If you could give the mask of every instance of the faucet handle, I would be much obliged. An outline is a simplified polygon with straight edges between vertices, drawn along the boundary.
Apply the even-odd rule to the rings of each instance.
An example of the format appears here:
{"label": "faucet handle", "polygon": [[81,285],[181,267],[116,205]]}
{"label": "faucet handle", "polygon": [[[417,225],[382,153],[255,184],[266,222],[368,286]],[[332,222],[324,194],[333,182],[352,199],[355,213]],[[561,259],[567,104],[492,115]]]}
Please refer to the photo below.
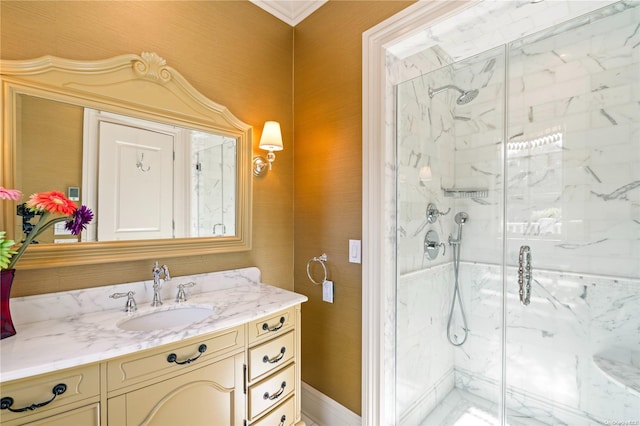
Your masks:
{"label": "faucet handle", "polygon": [[185,302],[187,301],[185,289],[186,288],[194,287],[197,284],[194,282],[190,282],[186,284],[179,284],[178,287],[178,293],[176,298],[176,302],[181,303],[181,302]]}
{"label": "faucet handle", "polygon": [[162,270],[164,274],[164,280],[167,281],[171,280],[171,278],[168,266],[167,265],[163,265],[162,268]]}
{"label": "faucet handle", "polygon": [[124,310],[125,312],[130,313],[134,312],[137,310],[137,306],[136,302],[134,298],[135,292],[133,291],[128,291],[130,292],[122,293],[115,293],[110,295],[109,297],[115,299],[121,298],[123,297],[127,297],[127,299]]}

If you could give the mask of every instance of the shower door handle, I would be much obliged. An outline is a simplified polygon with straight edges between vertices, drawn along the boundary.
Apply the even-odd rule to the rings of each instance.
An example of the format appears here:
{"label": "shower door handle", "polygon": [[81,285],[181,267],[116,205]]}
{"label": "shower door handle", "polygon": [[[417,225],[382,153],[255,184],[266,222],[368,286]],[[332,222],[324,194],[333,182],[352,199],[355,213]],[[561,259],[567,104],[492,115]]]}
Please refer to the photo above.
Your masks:
{"label": "shower door handle", "polygon": [[531,250],[529,246],[524,245],[520,247],[519,256],[518,278],[519,292],[520,303],[525,306],[530,304],[532,275],[531,270]]}

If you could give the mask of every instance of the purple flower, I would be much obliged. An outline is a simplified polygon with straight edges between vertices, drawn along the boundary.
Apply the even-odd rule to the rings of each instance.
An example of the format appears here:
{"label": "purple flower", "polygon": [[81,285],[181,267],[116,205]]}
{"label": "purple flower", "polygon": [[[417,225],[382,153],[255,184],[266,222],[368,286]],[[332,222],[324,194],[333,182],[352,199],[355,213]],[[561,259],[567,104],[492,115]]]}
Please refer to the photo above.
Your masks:
{"label": "purple flower", "polygon": [[70,231],[74,235],[79,235],[86,227],[88,223],[92,220],[94,216],[92,211],[84,205],[83,205],[73,213],[73,219],[67,221],[65,225],[65,229]]}

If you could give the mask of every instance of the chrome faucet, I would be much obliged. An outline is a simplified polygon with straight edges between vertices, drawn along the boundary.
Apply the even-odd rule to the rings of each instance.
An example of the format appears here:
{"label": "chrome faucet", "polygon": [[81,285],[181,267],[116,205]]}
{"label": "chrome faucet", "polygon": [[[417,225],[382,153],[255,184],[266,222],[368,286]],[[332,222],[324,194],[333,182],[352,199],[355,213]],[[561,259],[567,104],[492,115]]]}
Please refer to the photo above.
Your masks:
{"label": "chrome faucet", "polygon": [[171,279],[169,271],[167,265],[163,265],[160,267],[158,262],[156,261],[152,270],[153,276],[153,287],[154,293],[153,300],[151,304],[152,307],[157,307],[163,305],[161,298],[160,291],[162,287],[162,283],[160,280],[163,274],[162,281],[168,281]]}

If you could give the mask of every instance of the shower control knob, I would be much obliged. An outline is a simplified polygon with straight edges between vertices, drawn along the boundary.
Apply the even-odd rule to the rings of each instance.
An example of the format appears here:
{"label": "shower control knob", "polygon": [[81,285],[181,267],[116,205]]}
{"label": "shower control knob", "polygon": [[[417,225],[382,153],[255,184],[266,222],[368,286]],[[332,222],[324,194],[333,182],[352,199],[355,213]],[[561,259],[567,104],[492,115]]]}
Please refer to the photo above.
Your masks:
{"label": "shower control knob", "polygon": [[442,255],[444,256],[446,252],[446,247],[445,243],[441,242],[438,235],[436,231],[430,230],[425,234],[424,245],[424,254],[431,260],[436,259],[442,246],[443,251]]}
{"label": "shower control knob", "polygon": [[437,206],[433,203],[429,203],[427,207],[426,214],[426,218],[428,223],[435,223],[437,220],[439,216],[443,216],[447,214],[451,211],[450,207],[446,212],[442,212],[438,210]]}

